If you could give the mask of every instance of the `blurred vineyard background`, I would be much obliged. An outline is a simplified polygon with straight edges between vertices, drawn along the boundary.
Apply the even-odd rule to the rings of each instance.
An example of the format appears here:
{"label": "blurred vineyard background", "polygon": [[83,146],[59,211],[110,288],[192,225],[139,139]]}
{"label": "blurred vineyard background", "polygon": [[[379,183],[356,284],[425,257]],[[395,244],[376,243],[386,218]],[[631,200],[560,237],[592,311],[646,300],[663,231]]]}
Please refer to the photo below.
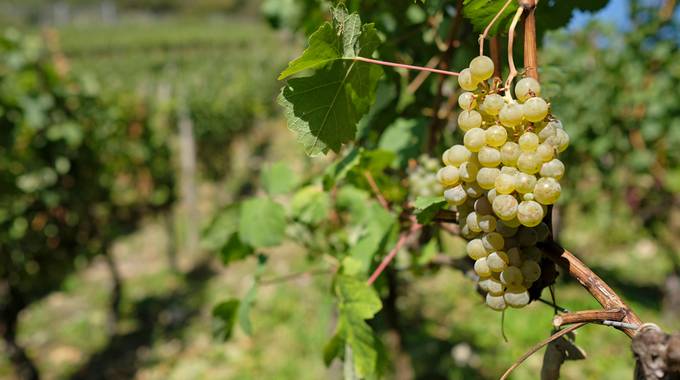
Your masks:
{"label": "blurred vineyard background", "polygon": [[[38,370],[44,379],[315,379],[343,377],[338,362],[326,369],[320,354],[334,327],[334,306],[327,277],[285,275],[314,270],[299,244],[264,250],[270,260],[264,266],[254,258],[237,261],[228,238],[238,222],[229,206],[247,195],[257,194],[272,176],[285,176],[293,182],[313,181],[307,174],[321,171],[324,159],[308,159],[287,129],[275,101],[280,86],[275,77],[304,46],[304,34],[319,25],[326,8],[316,0],[116,0],[11,0],[0,3],[0,331],[3,336],[0,379],[29,378]],[[581,12],[565,27],[545,34],[540,55],[545,92],[573,139],[566,160],[568,176],[558,222],[559,239],[612,284],[645,320],[657,321],[670,331],[680,329],[680,100],[680,22],[674,1],[615,1],[598,13]],[[527,349],[549,333],[552,309],[537,303],[506,316],[505,331],[510,343],[502,341],[499,314],[486,309],[463,272],[444,268],[413,280],[396,301],[402,319],[399,339],[390,328],[382,330],[396,365],[390,378],[449,379],[494,379]],[[578,343],[591,354],[587,361],[565,365],[563,376],[568,379],[631,377],[633,361],[625,335],[592,325],[579,332]],[[247,295],[257,267],[263,280],[250,310],[251,334],[236,329],[228,339],[211,314],[214,306],[225,299]],[[395,36],[394,23],[423,26],[426,7],[408,2],[378,20],[370,19],[376,2],[367,1],[362,17]],[[577,285],[560,276],[558,302],[572,310],[597,307]],[[411,94],[398,87],[386,102],[408,114]],[[515,379],[533,379],[541,365],[537,355],[517,371]],[[462,257],[461,240],[447,239],[445,255]],[[474,52],[464,45],[451,66],[461,65]],[[430,77],[421,91],[433,91],[437,78]],[[445,130],[453,137],[455,112]],[[428,57],[413,56],[423,65]]]}

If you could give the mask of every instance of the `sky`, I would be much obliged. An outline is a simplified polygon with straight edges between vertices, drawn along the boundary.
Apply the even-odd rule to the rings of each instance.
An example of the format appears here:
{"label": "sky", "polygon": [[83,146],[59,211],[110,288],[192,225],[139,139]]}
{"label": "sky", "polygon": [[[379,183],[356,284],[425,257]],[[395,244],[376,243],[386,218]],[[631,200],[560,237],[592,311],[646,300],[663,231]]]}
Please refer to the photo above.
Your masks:
{"label": "sky", "polygon": [[611,0],[607,6],[599,11],[594,13],[579,11],[574,12],[574,14],[568,26],[570,30],[578,29],[586,25],[591,19],[597,19],[613,23],[622,29],[626,29],[629,25],[628,8],[628,0]]}

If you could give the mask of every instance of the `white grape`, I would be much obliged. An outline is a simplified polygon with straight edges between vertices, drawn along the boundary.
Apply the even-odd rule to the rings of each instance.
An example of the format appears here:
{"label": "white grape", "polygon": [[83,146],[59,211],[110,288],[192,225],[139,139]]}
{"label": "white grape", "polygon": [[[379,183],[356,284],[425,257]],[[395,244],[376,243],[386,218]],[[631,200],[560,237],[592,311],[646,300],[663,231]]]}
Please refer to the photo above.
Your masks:
{"label": "white grape", "polygon": [[444,197],[450,205],[458,206],[464,203],[467,198],[467,194],[465,190],[461,184],[452,188],[448,189],[444,191]]}
{"label": "white grape", "polygon": [[542,143],[554,136],[556,135],[556,128],[557,130],[556,123],[552,121],[548,123],[537,133],[541,142]]}
{"label": "white grape", "polygon": [[458,124],[462,131],[468,131],[473,128],[477,128],[481,126],[482,122],[482,117],[480,113],[474,110],[466,110],[459,113],[458,118]]}
{"label": "white grape", "polygon": [[527,228],[520,228],[517,235],[520,247],[529,247],[534,246],[537,242],[537,235],[535,229]]}
{"label": "white grape", "polygon": [[466,248],[466,252],[468,256],[475,260],[485,257],[489,254],[484,247],[480,239],[471,239],[467,244]]}
{"label": "white grape", "polygon": [[515,177],[515,188],[519,193],[523,194],[533,192],[535,185],[537,181],[535,176],[531,174],[520,172]]}
{"label": "white grape", "polygon": [[459,175],[461,179],[465,182],[470,182],[475,181],[479,168],[478,164],[472,161],[468,161],[461,164],[459,168]]}
{"label": "white grape", "polygon": [[511,237],[515,235],[517,232],[517,228],[511,227],[507,225],[504,222],[500,221],[496,223],[496,231],[500,234],[505,238]]}
{"label": "white grape", "polygon": [[489,115],[494,116],[498,115],[505,103],[503,97],[497,94],[488,94],[485,98],[480,108],[484,112]]}
{"label": "white grape", "polygon": [[515,308],[521,308],[527,305],[530,301],[530,297],[528,291],[522,287],[508,288],[504,294],[504,298],[506,305]]}
{"label": "white grape", "polygon": [[507,136],[508,138],[507,132],[505,128],[499,125],[491,125],[485,132],[486,144],[493,147],[499,147],[503,145],[507,140]]}
{"label": "white grape", "polygon": [[523,172],[529,174],[534,174],[540,171],[542,163],[534,152],[522,152],[519,156],[517,160],[517,167]]}
{"label": "white grape", "polygon": [[497,177],[500,173],[500,169],[484,167],[478,170],[477,177],[477,182],[482,189],[489,190],[493,188]]}
{"label": "white grape", "polygon": [[555,148],[549,144],[543,143],[536,148],[536,152],[535,152],[537,156],[542,162],[547,162],[554,158],[555,152]]}
{"label": "white grape", "polygon": [[458,103],[460,107],[464,110],[470,110],[476,107],[477,105],[476,97],[473,93],[469,92],[464,92],[459,95],[458,99]]}
{"label": "white grape", "polygon": [[488,251],[499,251],[503,249],[504,245],[504,239],[499,233],[495,232],[490,233],[486,234],[481,239],[484,246]]}
{"label": "white grape", "polygon": [[478,223],[482,231],[483,232],[487,233],[494,232],[496,228],[497,224],[497,221],[495,217],[491,215],[483,215],[478,217]]}
{"label": "white grape", "polygon": [[530,77],[526,77],[518,81],[515,87],[515,95],[517,99],[523,102],[532,96],[540,96],[541,92],[541,87],[539,83],[536,79]]}
{"label": "white grape", "polygon": [[517,213],[517,209],[518,203],[514,197],[510,195],[497,195],[493,201],[492,205],[494,212],[501,220],[508,221],[514,219]]}
{"label": "white grape", "polygon": [[516,214],[515,217],[512,218],[508,220],[503,220],[503,224],[504,223],[510,227],[516,228],[522,225],[516,217]]}
{"label": "white grape", "polygon": [[499,113],[499,117],[500,121],[503,125],[511,128],[517,126],[522,122],[523,114],[523,109],[521,104],[515,103],[506,103],[503,107]]}
{"label": "white grape", "polygon": [[570,139],[567,133],[562,129],[556,129],[556,137],[555,135],[556,140],[556,144],[554,144],[560,153],[564,151],[568,146],[570,142]]}
{"label": "white grape", "polygon": [[438,171],[436,175],[436,179],[445,187],[449,187],[457,185],[460,179],[459,176],[459,170],[454,166],[445,166]]}
{"label": "white grape", "polygon": [[476,199],[482,196],[484,192],[484,191],[477,183],[473,181],[474,182],[464,183],[463,186],[467,194],[469,199]]}
{"label": "white grape", "polygon": [[486,304],[492,309],[497,311],[501,311],[505,309],[506,305],[505,300],[503,296],[495,296],[491,294],[487,294],[486,297]]}
{"label": "white grape", "polygon": [[[550,231],[548,225],[544,223],[541,223],[534,228],[536,232],[537,237],[537,241],[541,242],[547,240],[550,234]],[[497,225],[497,229],[498,231],[498,227]]]}
{"label": "white grape", "polygon": [[522,262],[523,262],[519,248],[515,247],[511,247],[513,248],[508,248],[506,252],[508,256],[508,263],[512,266],[517,267],[521,266]]}
{"label": "white grape", "polygon": [[480,128],[472,128],[465,133],[464,138],[464,144],[467,149],[472,152],[478,152],[485,144],[485,131]]}
{"label": "white grape", "polygon": [[524,279],[521,271],[519,267],[513,266],[508,266],[500,275],[500,282],[506,286],[513,285],[520,285],[523,283]]}
{"label": "white grape", "polygon": [[474,210],[480,215],[489,215],[493,213],[493,210],[490,202],[487,197],[481,197],[475,201],[474,204]]}
{"label": "white grape", "polygon": [[482,81],[488,79],[493,75],[494,69],[494,63],[489,57],[485,56],[478,56],[473,59],[470,63],[469,68],[473,78],[479,81]]}
{"label": "white grape", "polygon": [[532,283],[539,279],[541,275],[541,270],[540,265],[535,261],[531,260],[527,260],[522,263],[522,265],[520,269],[526,282]]}
{"label": "white grape", "polygon": [[474,271],[481,277],[487,277],[491,275],[491,271],[488,266],[485,257],[484,257],[477,259],[474,264]]}
{"label": "white grape", "polygon": [[538,122],[544,120],[548,113],[548,106],[547,102],[543,99],[539,97],[528,98],[524,103],[523,106],[524,117],[529,121],[534,122]]}
{"label": "white grape", "polygon": [[551,177],[557,180],[561,179],[565,171],[565,167],[563,163],[558,159],[553,159],[543,164],[540,171],[540,175],[543,177]]}
{"label": "white grape", "polygon": [[472,212],[467,215],[466,222],[467,226],[469,227],[472,232],[481,232],[482,230],[480,226],[479,225],[479,221],[478,216],[476,212]]}
{"label": "white grape", "polygon": [[496,177],[495,181],[494,186],[498,194],[511,194],[515,189],[515,176],[509,174],[501,173]]}
{"label": "white grape", "polygon": [[521,152],[518,144],[511,141],[509,141],[502,145],[501,150],[501,161],[504,165],[511,166],[515,166]]}
{"label": "white grape", "polygon": [[542,221],[544,214],[543,209],[539,203],[534,201],[523,201],[518,205],[517,212],[517,217],[520,222],[524,225],[529,227],[533,227],[537,225]]}
{"label": "white grape", "polygon": [[472,74],[469,68],[465,68],[459,73],[458,80],[459,85],[463,90],[468,91],[473,91],[477,89],[478,84],[477,80],[473,78]]}
{"label": "white grape", "polygon": [[444,160],[445,164],[454,166],[459,167],[463,163],[469,161],[472,154],[465,146],[461,145],[454,145],[444,153]]}
{"label": "white grape", "polygon": [[520,137],[518,141],[519,147],[522,152],[535,152],[539,144],[539,136],[532,132],[524,132]]}
{"label": "white grape", "polygon": [[548,177],[544,177],[538,180],[534,188],[534,192],[535,198],[538,202],[544,205],[548,205],[553,204],[559,199],[561,192],[561,187],[559,183],[554,178]]}
{"label": "white grape", "polygon": [[508,257],[506,253],[502,251],[496,251],[491,253],[487,256],[486,261],[487,265],[492,272],[501,272],[507,268],[508,261],[509,261]]}
{"label": "white grape", "polygon": [[510,166],[503,166],[502,168],[501,166],[500,172],[503,174],[507,174],[513,176],[515,176],[519,174],[520,172],[517,168]]}
{"label": "white grape", "polygon": [[505,287],[500,281],[492,277],[484,277],[479,280],[478,284],[481,289],[488,293],[496,296],[501,295],[502,297]]}
{"label": "white grape", "polygon": [[[486,197],[493,206],[493,202],[497,195],[498,195],[496,190],[494,189],[489,190],[486,195]],[[493,211],[493,208],[492,209]]]}
{"label": "white grape", "polygon": [[483,146],[478,153],[478,159],[481,165],[487,167],[497,167],[501,162],[501,154],[499,150],[492,147],[487,146]]}

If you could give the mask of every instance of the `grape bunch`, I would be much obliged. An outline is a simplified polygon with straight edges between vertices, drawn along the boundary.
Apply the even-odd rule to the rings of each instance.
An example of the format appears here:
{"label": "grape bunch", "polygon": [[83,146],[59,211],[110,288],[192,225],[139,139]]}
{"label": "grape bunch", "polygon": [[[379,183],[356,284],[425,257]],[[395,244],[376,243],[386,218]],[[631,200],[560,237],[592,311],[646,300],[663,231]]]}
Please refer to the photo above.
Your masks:
{"label": "grape bunch", "polygon": [[464,133],[463,145],[454,145],[443,153],[444,167],[439,169],[437,178],[444,188],[444,198],[456,208],[462,236],[468,241],[466,249],[468,255],[475,260],[474,269],[479,278],[478,287],[486,293],[486,304],[494,310],[504,310],[507,306],[521,308],[530,302],[529,288],[541,277],[541,253],[535,243],[548,239],[550,231],[543,221],[549,206],[557,202],[561,192],[560,181],[566,166],[556,157],[569,145],[569,138],[559,121],[550,114],[549,105],[541,96],[541,87],[538,81],[530,77],[519,80],[514,87],[515,100],[508,89],[502,96],[499,79],[489,83],[494,71],[492,59],[480,55],[472,60],[469,67],[461,71],[458,81],[464,91],[457,100],[462,109],[457,124]]}
{"label": "grape bunch", "polygon": [[409,182],[409,195],[414,200],[420,197],[426,197],[437,196],[441,194],[443,190],[442,185],[438,182],[437,173],[440,166],[437,159],[431,157],[426,155],[421,155],[417,161],[412,159],[409,163],[408,176]]}

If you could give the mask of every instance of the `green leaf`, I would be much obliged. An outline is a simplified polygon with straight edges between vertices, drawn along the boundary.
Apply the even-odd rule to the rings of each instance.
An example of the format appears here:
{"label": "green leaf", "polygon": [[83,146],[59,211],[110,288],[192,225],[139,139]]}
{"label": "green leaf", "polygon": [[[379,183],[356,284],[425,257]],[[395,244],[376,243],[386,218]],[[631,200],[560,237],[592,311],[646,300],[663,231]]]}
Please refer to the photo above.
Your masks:
{"label": "green leaf", "polygon": [[306,224],[313,225],[317,224],[326,219],[331,207],[331,201],[329,195],[318,186],[311,185],[301,189],[294,196],[291,203],[292,213],[295,218]]}
{"label": "green leaf", "polygon": [[350,171],[360,163],[360,158],[361,149],[357,148],[354,148],[340,160],[335,162],[326,169],[323,178],[323,186],[325,190],[329,190],[339,181],[343,180]]}
{"label": "green leaf", "polygon": [[233,232],[237,231],[239,214],[239,210],[240,204],[232,204],[223,209],[218,212],[208,226],[202,231],[201,244],[204,249],[211,251],[220,251],[229,241]]}
{"label": "green leaf", "polygon": [[250,319],[250,312],[251,308],[254,303],[256,295],[257,289],[257,282],[255,282],[248,291],[244,297],[241,301],[240,306],[238,310],[238,318],[239,324],[245,333],[252,336],[252,325]]}
{"label": "green leaf", "polygon": [[[463,5],[463,15],[468,18],[473,25],[475,30],[479,32],[483,31],[507,1],[505,0],[464,0]],[[518,3],[513,0],[489,31],[489,36],[493,36],[501,30],[507,30],[512,16],[516,11],[518,7]]]}
{"label": "green leaf", "polygon": [[239,237],[242,242],[256,248],[274,246],[279,244],[283,240],[286,223],[284,208],[279,204],[267,198],[253,198],[242,203],[239,222]]}
{"label": "green leaf", "polygon": [[375,202],[371,202],[360,224],[362,227],[361,236],[357,242],[351,248],[348,255],[357,260],[361,263],[361,273],[365,274],[367,273],[376,254],[386,246],[390,233],[396,225],[396,217]]}
{"label": "green leaf", "polygon": [[264,168],[261,174],[261,182],[266,191],[271,195],[283,194],[288,192],[296,186],[298,180],[294,172],[291,170],[289,166],[282,162],[278,162]]}
{"label": "green leaf", "polygon": [[380,67],[359,62],[336,62],[329,67],[317,71],[310,77],[290,79],[279,96],[278,103],[285,108],[284,112],[290,130],[296,134],[298,142],[302,143],[307,154],[311,156],[326,153],[329,149],[338,152],[343,144],[352,141],[355,137],[357,123],[370,107],[375,97],[375,87],[383,71]]}
{"label": "green leaf", "polygon": [[293,61],[280,77],[281,79],[305,70],[314,69],[313,75],[301,78],[290,79],[282,90],[278,100],[279,104],[284,107],[289,129],[296,133],[299,142],[304,145],[306,153],[310,155],[318,155],[331,150],[338,152],[343,144],[353,140],[356,134],[357,124],[368,111],[374,101],[376,85],[383,71],[379,66],[352,60],[357,56],[370,56],[381,42],[373,24],[362,25],[358,15],[348,14],[342,6],[333,10],[333,24],[325,24],[311,36],[309,46],[299,58]]}
{"label": "green leaf", "polygon": [[447,204],[447,203],[443,196],[435,196],[433,197],[418,197],[414,204],[415,210],[414,212],[419,223],[424,224],[430,223],[438,211],[444,208]]}
{"label": "green leaf", "polygon": [[220,251],[220,259],[224,265],[228,265],[229,263],[243,259],[255,253],[253,247],[243,243],[239,238],[238,233],[234,232]]}
{"label": "green leaf", "polygon": [[213,319],[213,334],[215,337],[224,341],[228,340],[232,334],[236,319],[237,311],[239,307],[239,300],[235,299],[231,299],[215,306],[212,311]]}
{"label": "green leaf", "polygon": [[417,157],[420,151],[425,134],[425,124],[415,119],[405,119],[399,118],[385,130],[380,139],[378,146],[379,149],[390,151],[396,154],[397,159],[397,164],[401,167],[405,166],[409,159],[413,159]]}
{"label": "green leaf", "polygon": [[323,352],[323,359],[326,366],[329,366],[335,358],[341,355],[344,348],[344,340],[339,334],[335,334],[327,343],[324,347]]}

